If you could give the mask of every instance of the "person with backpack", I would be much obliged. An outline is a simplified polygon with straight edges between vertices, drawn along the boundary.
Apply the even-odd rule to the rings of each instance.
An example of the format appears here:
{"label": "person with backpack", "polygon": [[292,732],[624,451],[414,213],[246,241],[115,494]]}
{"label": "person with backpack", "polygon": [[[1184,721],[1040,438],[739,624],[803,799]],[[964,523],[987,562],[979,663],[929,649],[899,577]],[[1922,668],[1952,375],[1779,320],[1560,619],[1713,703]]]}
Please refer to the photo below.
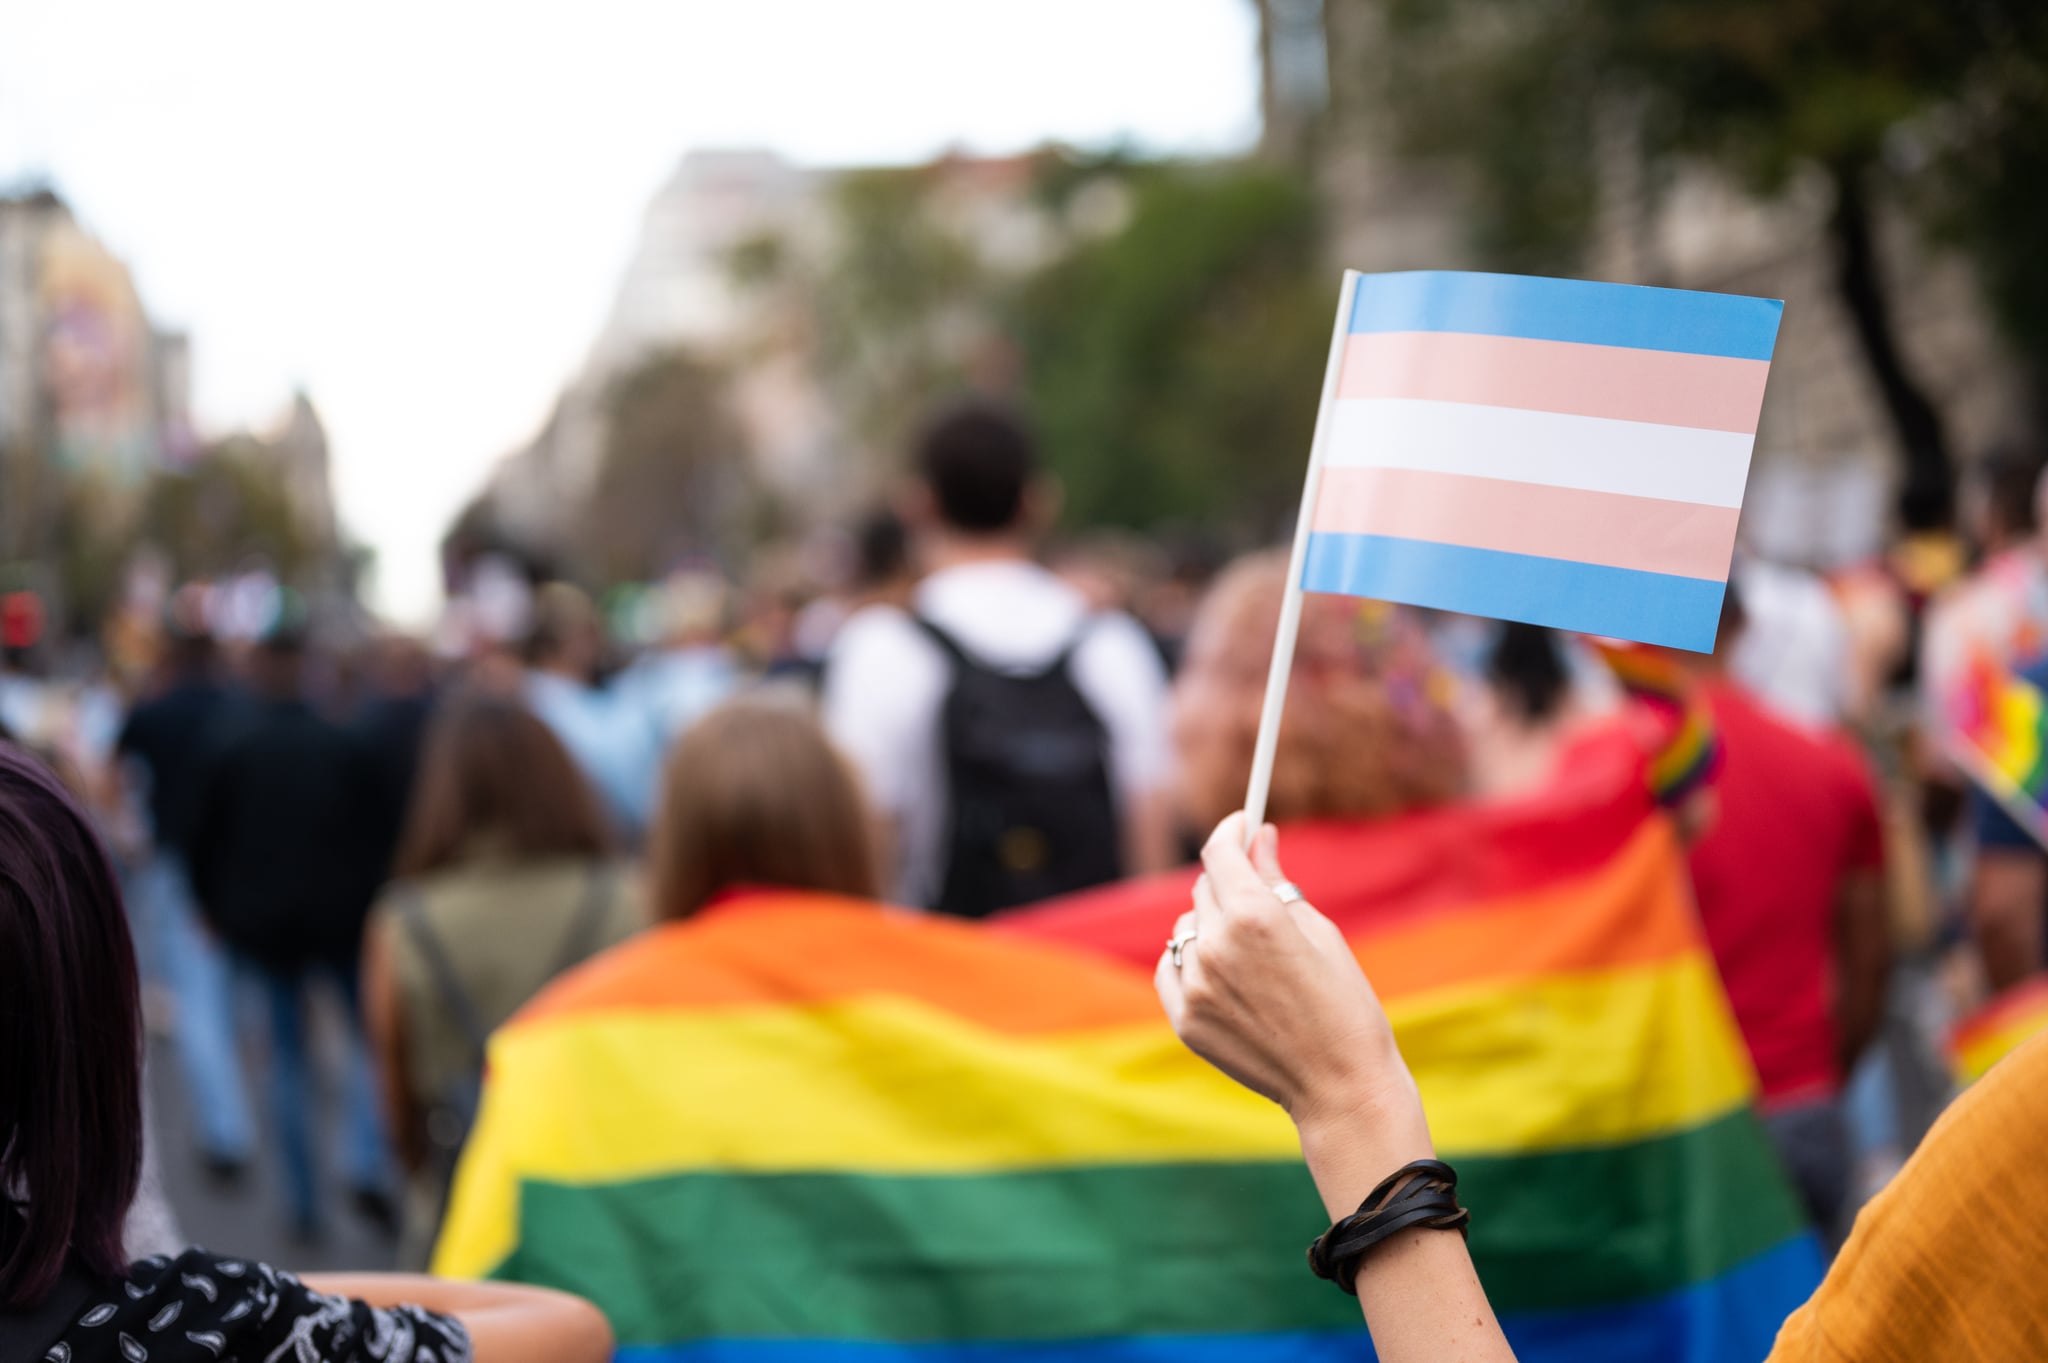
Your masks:
{"label": "person with backpack", "polygon": [[909,904],[969,918],[1171,864],[1175,848],[1163,790],[1167,779],[1166,681],[1159,657],[1141,626],[1124,614],[1092,614],[1082,596],[1032,558],[1037,534],[1056,517],[1058,491],[1041,472],[1031,436],[1013,414],[975,401],[942,412],[927,426],[917,446],[917,479],[903,507],[923,576],[907,611],[886,603],[867,606],[845,624],[826,663],[822,713],[832,738],[854,761],[887,823],[895,897]]}
{"label": "person with backpack", "polygon": [[401,1264],[424,1269],[459,1155],[475,1116],[487,1036],[557,975],[629,937],[643,925],[628,879],[613,859],[602,804],[552,730],[516,700],[466,692],[449,698],[430,721],[418,789],[408,815],[393,882],[378,901],[365,940],[364,991],[366,1021],[380,1065],[389,1132],[408,1181],[401,1211]]}

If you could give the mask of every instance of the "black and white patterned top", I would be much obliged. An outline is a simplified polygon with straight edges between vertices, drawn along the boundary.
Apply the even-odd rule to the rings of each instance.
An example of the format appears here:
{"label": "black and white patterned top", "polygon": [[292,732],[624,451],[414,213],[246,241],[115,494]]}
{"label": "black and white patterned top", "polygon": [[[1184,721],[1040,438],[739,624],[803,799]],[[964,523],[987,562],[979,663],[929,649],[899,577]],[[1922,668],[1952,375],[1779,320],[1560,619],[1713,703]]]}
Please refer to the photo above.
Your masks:
{"label": "black and white patterned top", "polygon": [[263,1264],[190,1249],[174,1259],[154,1258],[138,1261],[110,1296],[103,1292],[86,1306],[46,1355],[47,1363],[471,1363],[471,1347],[460,1321],[414,1307],[384,1309],[315,1292],[293,1276]]}

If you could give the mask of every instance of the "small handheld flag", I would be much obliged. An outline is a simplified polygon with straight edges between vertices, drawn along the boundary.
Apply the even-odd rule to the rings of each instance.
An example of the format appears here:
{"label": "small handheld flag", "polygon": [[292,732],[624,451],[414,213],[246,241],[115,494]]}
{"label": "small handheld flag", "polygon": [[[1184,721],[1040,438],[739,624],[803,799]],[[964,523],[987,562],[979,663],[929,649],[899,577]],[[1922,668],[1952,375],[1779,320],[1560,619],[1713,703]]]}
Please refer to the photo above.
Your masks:
{"label": "small handheld flag", "polygon": [[1974,656],[1954,701],[1952,753],[1962,768],[2038,843],[2048,849],[2048,764],[2048,697],[2026,680],[2009,672],[1986,655]]}
{"label": "small handheld flag", "polygon": [[1262,818],[1303,589],[1347,594],[1705,652],[1713,648],[1782,302],[1740,296],[1546,278],[1436,271],[1367,275],[1346,271],[1342,289],[1247,804],[1252,829]]}
{"label": "small handheld flag", "polygon": [[2036,975],[2004,990],[1953,1028],[1947,1045],[1953,1074],[1959,1086],[1976,1082],[1999,1060],[2040,1033],[2048,1030],[2048,974]]}

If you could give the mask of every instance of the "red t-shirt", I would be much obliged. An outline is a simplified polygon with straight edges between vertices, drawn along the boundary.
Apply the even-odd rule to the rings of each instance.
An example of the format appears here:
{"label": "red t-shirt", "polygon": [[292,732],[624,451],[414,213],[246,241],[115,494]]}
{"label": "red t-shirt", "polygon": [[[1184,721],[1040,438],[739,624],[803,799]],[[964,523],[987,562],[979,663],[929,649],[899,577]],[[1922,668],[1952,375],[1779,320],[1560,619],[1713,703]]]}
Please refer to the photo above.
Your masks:
{"label": "red t-shirt", "polygon": [[1882,834],[1874,782],[1860,753],[1843,736],[1810,731],[1772,714],[1736,687],[1717,682],[1706,689],[1722,749],[1722,765],[1715,787],[1717,815],[1693,850],[1690,860],[1703,924],[1758,1073],[1765,1104],[1831,1095],[1842,1083],[1833,1013],[1835,982],[1835,914],[1839,887],[1849,875],[1882,867]]}

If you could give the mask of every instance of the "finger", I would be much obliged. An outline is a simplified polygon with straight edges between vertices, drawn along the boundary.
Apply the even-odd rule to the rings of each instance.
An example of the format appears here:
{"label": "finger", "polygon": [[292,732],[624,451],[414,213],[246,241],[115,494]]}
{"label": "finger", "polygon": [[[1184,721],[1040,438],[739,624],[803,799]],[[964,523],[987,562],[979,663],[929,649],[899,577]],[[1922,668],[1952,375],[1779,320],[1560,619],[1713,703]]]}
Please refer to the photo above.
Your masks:
{"label": "finger", "polygon": [[1179,1033],[1185,1011],[1185,989],[1179,970],[1174,967],[1170,959],[1170,953],[1163,950],[1155,969],[1155,989],[1171,1026]]}
{"label": "finger", "polygon": [[1272,824],[1263,824],[1253,839],[1250,851],[1250,859],[1256,872],[1268,886],[1276,886],[1287,879],[1280,863],[1277,830]]}
{"label": "finger", "polygon": [[1225,818],[1211,836],[1202,851],[1202,862],[1220,908],[1226,913],[1235,911],[1258,912],[1268,906],[1277,906],[1267,883],[1253,866],[1244,848],[1242,813]]}
{"label": "finger", "polygon": [[1191,909],[1184,917],[1185,924],[1199,934],[1206,931],[1212,934],[1220,930],[1225,917],[1216,896],[1214,884],[1205,872],[1198,877],[1191,895]]}

